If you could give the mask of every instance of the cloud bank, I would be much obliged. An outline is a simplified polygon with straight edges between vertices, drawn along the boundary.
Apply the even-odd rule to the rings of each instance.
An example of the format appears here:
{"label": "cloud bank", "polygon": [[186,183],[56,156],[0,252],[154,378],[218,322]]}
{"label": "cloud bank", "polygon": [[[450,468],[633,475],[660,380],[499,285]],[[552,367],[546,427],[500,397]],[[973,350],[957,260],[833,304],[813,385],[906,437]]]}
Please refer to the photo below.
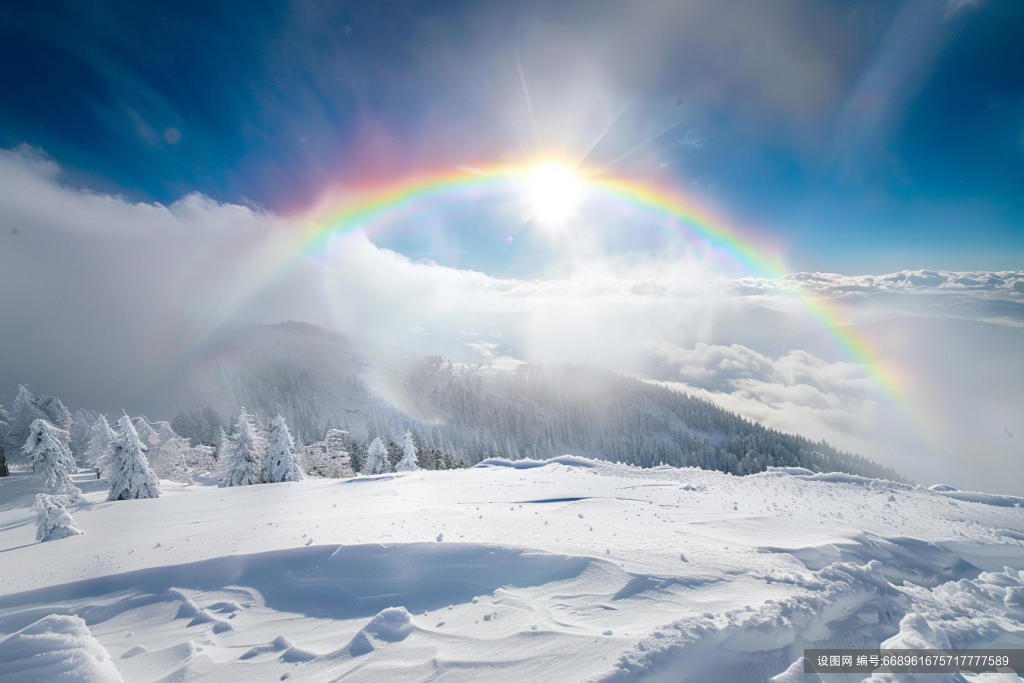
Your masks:
{"label": "cloud bank", "polygon": [[[4,291],[0,345],[0,391],[8,402],[17,383],[30,383],[36,392],[58,394],[71,405],[110,411],[140,406],[174,365],[232,319],[269,323],[295,319],[341,331],[370,356],[383,344],[442,355],[456,361],[511,367],[520,361],[594,363],[670,384],[781,430],[801,433],[875,458],[914,477],[942,477],[956,484],[1002,490],[1012,469],[1024,481],[1009,434],[1024,434],[1019,407],[1024,401],[1024,359],[1012,349],[1024,348],[1024,272],[913,271],[884,275],[797,274],[777,279],[730,279],[681,271],[669,260],[599,260],[562,278],[522,280],[413,260],[377,246],[361,232],[333,240],[321,254],[303,255],[303,221],[191,194],[170,205],[139,203],[63,185],[60,168],[36,150],[0,151],[0,291]],[[903,406],[881,390],[872,369],[852,361],[794,293],[825,298],[893,362],[906,369],[912,401]]]}

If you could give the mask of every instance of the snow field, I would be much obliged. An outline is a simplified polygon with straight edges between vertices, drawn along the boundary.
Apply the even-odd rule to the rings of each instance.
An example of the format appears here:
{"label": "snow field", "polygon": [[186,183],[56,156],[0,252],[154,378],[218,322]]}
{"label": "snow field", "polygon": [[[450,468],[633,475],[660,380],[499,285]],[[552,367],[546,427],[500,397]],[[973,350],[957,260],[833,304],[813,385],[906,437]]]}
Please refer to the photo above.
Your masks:
{"label": "snow field", "polygon": [[27,637],[61,615],[65,650],[87,653],[69,660],[114,666],[66,680],[183,681],[673,681],[798,681],[796,665],[804,647],[866,647],[920,643],[961,647],[1024,647],[1024,510],[1005,496],[996,501],[842,475],[821,476],[794,469],[743,477],[692,469],[643,469],[567,457],[541,463],[489,460],[475,468],[225,488],[164,482],[160,499],[105,502],[103,482],[78,481],[89,503],[68,509],[85,535],[36,544],[34,515],[24,506],[29,485],[23,475],[0,480],[0,548],[4,569],[0,598],[0,681],[21,665]]}

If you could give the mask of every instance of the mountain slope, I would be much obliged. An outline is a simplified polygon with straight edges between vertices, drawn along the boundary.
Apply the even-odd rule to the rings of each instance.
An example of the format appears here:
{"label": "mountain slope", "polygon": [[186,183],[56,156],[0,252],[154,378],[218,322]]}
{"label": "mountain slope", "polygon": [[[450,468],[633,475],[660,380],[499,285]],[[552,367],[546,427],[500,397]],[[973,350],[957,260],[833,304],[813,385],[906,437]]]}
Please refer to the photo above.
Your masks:
{"label": "mountain slope", "polygon": [[544,459],[567,453],[646,466],[663,464],[695,466],[739,474],[759,472],[770,466],[804,467],[813,471],[839,471],[898,480],[897,474],[868,460],[840,452],[826,444],[771,430],[696,398],[608,370],[582,366],[543,367],[526,364],[504,369],[450,363],[438,357],[421,357],[390,349],[383,360],[370,361],[357,353],[345,339],[311,325],[289,323],[277,325],[236,327],[187,365],[164,395],[179,397],[176,409],[194,411],[211,404],[224,418],[244,407],[266,417],[282,413],[305,443],[322,439],[327,428],[349,429],[354,440],[396,439],[409,428],[423,446],[440,449],[472,463],[491,457]]}

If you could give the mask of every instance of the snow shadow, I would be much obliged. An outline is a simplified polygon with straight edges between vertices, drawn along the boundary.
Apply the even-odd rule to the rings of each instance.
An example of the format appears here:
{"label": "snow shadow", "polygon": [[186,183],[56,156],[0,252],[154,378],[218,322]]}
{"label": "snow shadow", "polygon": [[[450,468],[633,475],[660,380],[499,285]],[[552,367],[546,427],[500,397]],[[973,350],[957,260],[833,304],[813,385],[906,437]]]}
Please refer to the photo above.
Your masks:
{"label": "snow shadow", "polygon": [[[472,544],[421,543],[397,545],[314,546],[255,554],[223,557],[194,563],[157,567],[14,594],[0,598],[0,610],[84,599],[113,594],[144,596],[175,596],[175,588],[211,591],[231,586],[251,588],[260,593],[267,608],[317,617],[347,619],[373,616],[388,607],[401,606],[414,613],[466,602],[479,595],[487,595],[504,586],[535,586],[576,577],[587,567],[591,559]],[[104,620],[102,614],[80,614],[90,623]]]}

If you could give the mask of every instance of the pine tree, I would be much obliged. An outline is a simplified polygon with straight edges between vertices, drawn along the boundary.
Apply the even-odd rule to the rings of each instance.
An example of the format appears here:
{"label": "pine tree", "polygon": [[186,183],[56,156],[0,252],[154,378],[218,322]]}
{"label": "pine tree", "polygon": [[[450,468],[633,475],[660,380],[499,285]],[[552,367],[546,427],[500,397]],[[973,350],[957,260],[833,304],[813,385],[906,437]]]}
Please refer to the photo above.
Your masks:
{"label": "pine tree", "polygon": [[295,456],[295,445],[284,417],[279,415],[270,422],[269,447],[263,461],[259,479],[260,483],[272,483],[292,481],[299,481],[304,478]]}
{"label": "pine tree", "polygon": [[217,434],[215,438],[215,460],[220,461],[224,460],[229,449],[230,445],[229,438],[222,425],[217,431]]}
{"label": "pine tree", "polygon": [[176,435],[169,438],[163,443],[150,449],[148,456],[148,462],[151,469],[159,478],[187,484],[193,483],[192,472],[188,459],[192,454],[192,448],[188,439]]}
{"label": "pine tree", "polygon": [[250,485],[258,483],[263,453],[266,449],[266,444],[260,435],[252,417],[247,413],[243,407],[236,423],[236,428],[225,444],[225,451],[222,458],[219,487]]}
{"label": "pine tree", "polygon": [[4,477],[9,476],[9,469],[7,460],[6,449],[9,436],[10,424],[10,416],[0,404],[0,477]]}
{"label": "pine tree", "polygon": [[70,475],[76,471],[75,463],[66,444],[67,432],[54,426],[44,419],[35,419],[30,426],[30,432],[22,449],[23,454],[31,464],[34,477],[42,481],[44,486],[55,494],[77,498],[81,496],[81,492],[72,482]]}
{"label": "pine tree", "polygon": [[85,460],[85,453],[87,449],[93,425],[100,415],[92,411],[84,409],[79,409],[74,413],[70,433],[71,442],[70,445],[72,454],[78,464],[84,464]]}
{"label": "pine tree", "polygon": [[398,463],[395,468],[395,472],[406,472],[419,470],[421,468],[417,465],[416,454],[416,449],[411,432],[407,430],[404,435],[402,445],[403,457]]}
{"label": "pine tree", "polygon": [[141,442],[150,450],[160,445],[161,441],[160,435],[154,429],[151,423],[142,415],[132,419],[132,423]]}
{"label": "pine tree", "polygon": [[141,441],[129,417],[125,415],[118,420],[106,468],[109,473],[110,491],[107,499],[111,501],[158,497],[160,492],[157,478],[149,467],[145,453],[146,447]]}
{"label": "pine tree", "polygon": [[378,474],[390,471],[390,467],[387,450],[381,439],[377,436],[370,445],[367,451],[366,458],[361,471],[362,474]]}
{"label": "pine tree", "polygon": [[32,423],[38,419],[47,420],[47,416],[35,404],[35,398],[24,385],[19,385],[19,391],[17,396],[13,401],[10,413],[9,427],[7,431],[7,452],[11,454],[18,452],[29,437]]}
{"label": "pine tree", "polygon": [[82,459],[84,464],[91,467],[103,468],[111,451],[116,432],[110,426],[105,415],[100,415],[94,422],[90,431],[89,439]]}
{"label": "pine tree", "polygon": [[73,419],[71,414],[58,398],[51,396],[36,396],[33,400],[34,405],[42,412],[46,415],[46,419],[52,424],[68,433],[68,444],[70,447],[70,431],[73,425]]}

